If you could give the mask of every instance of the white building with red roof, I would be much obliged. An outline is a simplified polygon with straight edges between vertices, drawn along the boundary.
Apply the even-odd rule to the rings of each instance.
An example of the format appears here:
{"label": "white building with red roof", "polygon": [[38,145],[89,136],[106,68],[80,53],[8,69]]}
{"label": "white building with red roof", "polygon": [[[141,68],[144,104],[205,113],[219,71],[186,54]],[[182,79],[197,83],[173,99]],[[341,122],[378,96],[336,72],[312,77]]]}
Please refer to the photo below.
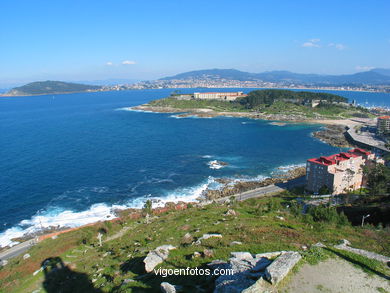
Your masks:
{"label": "white building with red roof", "polygon": [[199,92],[195,92],[194,94],[194,98],[197,99],[211,99],[222,100],[231,101],[235,100],[240,97],[243,97],[248,96],[242,92],[205,92],[201,93]]}
{"label": "white building with red roof", "polygon": [[375,163],[376,161],[375,154],[360,148],[355,148],[347,152],[343,152],[329,156],[324,156],[307,160],[306,171],[306,189],[317,194],[322,187],[326,186],[330,191],[334,195],[361,188],[365,183],[365,179],[363,175],[363,166]]}

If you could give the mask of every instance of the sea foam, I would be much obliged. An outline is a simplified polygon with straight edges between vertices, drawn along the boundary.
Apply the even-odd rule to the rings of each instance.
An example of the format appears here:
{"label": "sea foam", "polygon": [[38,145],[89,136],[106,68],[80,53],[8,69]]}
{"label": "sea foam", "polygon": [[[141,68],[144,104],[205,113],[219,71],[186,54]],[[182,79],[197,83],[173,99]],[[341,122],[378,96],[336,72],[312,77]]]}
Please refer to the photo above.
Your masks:
{"label": "sea foam", "polygon": [[89,209],[79,212],[52,207],[48,207],[47,211],[38,213],[29,219],[23,220],[15,226],[6,230],[0,234],[0,247],[13,246],[20,242],[12,240],[13,239],[33,235],[43,230],[53,228],[73,228],[100,221],[111,220],[117,218],[116,211],[131,208],[141,209],[147,200],[152,200],[152,204],[153,208],[162,207],[168,202],[194,202],[200,197],[206,189],[211,187],[215,188],[219,185],[211,175],[204,181],[194,186],[178,188],[159,197],[154,197],[147,195],[129,200],[128,202],[122,205],[108,205],[104,203],[93,204]]}
{"label": "sea foam", "polygon": [[115,109],[115,111],[128,111],[135,112],[150,113],[158,113],[156,112],[145,110],[135,109],[132,107],[122,107],[120,108]]}

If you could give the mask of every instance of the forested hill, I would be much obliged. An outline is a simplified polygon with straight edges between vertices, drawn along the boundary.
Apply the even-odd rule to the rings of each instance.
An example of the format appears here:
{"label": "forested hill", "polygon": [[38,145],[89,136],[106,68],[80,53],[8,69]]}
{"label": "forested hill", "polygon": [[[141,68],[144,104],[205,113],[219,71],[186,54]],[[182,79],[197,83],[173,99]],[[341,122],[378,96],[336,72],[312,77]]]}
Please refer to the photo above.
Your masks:
{"label": "forested hill", "polygon": [[77,92],[92,91],[97,90],[101,88],[100,86],[88,85],[75,83],[71,83],[58,81],[41,81],[37,82],[33,82],[20,87],[16,87],[10,90],[6,95],[11,96],[19,96],[32,95],[49,94],[66,93]]}
{"label": "forested hill", "polygon": [[270,105],[279,100],[284,101],[302,102],[314,100],[318,100],[330,102],[342,102],[347,103],[349,99],[337,95],[326,93],[320,93],[303,91],[277,90],[271,89],[273,90],[258,90],[252,91],[245,97],[238,100],[240,104],[245,105],[249,108],[253,108],[259,105]]}

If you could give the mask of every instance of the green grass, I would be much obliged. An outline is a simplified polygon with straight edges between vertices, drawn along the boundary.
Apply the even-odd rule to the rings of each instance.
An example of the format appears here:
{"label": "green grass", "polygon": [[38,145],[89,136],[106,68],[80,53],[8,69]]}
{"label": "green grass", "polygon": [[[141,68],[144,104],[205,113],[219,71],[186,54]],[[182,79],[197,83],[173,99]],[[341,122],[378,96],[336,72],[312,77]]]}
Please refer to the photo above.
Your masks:
{"label": "green grass", "polygon": [[186,110],[204,108],[211,109],[218,112],[258,112],[267,115],[274,115],[279,114],[300,116],[304,118],[309,118],[313,119],[316,118],[343,119],[361,115],[368,115],[364,109],[361,109],[336,105],[320,106],[313,108],[307,106],[281,101],[276,101],[270,105],[259,105],[255,108],[249,109],[237,102],[222,101],[216,100],[180,100],[170,97],[162,99],[156,100],[149,103],[150,106],[167,107]]}
{"label": "green grass", "polygon": [[[203,267],[214,259],[228,260],[231,251],[248,251],[252,253],[258,253],[285,250],[301,250],[302,245],[309,246],[319,241],[328,245],[336,244],[338,240],[346,238],[352,242],[353,246],[384,254],[383,244],[377,242],[378,237],[390,244],[390,235],[385,231],[368,231],[373,237],[367,237],[366,230],[348,225],[339,225],[323,222],[307,222],[290,212],[291,201],[293,197],[285,193],[278,197],[248,200],[243,202],[238,202],[229,207],[221,204],[212,204],[202,208],[194,207],[179,211],[172,211],[158,215],[147,224],[141,219],[132,219],[125,215],[121,220],[107,224],[102,223],[60,235],[57,239],[47,239],[30,250],[31,258],[24,260],[20,257],[14,259],[4,268],[0,269],[0,292],[30,292],[41,287],[45,277],[42,272],[33,277],[32,273],[39,268],[42,261],[49,257],[60,257],[69,268],[74,278],[80,281],[87,280],[102,292],[151,292],[158,292],[160,283],[164,281],[185,286],[185,292],[193,292],[202,288],[207,291],[212,290],[213,279],[205,277],[195,277],[181,276],[164,278],[145,273],[142,260],[150,250],[164,244],[172,244],[178,248],[171,251],[168,260],[158,267],[169,268]],[[334,252],[313,248],[303,253],[303,259],[309,263],[314,264],[330,256]],[[221,233],[223,238],[211,238],[198,245],[190,245],[182,241],[183,235],[189,233],[196,239],[207,233]],[[105,237],[113,236],[124,227],[131,227],[121,236],[98,247],[97,234],[102,227],[108,231]],[[213,251],[213,257],[191,258],[195,251],[202,252],[205,248]],[[383,272],[376,264],[359,259],[355,259],[375,271]],[[230,207],[237,212],[237,216],[225,216],[226,212]],[[230,246],[231,241],[241,241],[242,245]],[[122,285],[125,279],[132,279],[135,281]],[[281,216],[285,219],[280,221],[276,216]],[[199,285],[196,290],[193,284]]]}

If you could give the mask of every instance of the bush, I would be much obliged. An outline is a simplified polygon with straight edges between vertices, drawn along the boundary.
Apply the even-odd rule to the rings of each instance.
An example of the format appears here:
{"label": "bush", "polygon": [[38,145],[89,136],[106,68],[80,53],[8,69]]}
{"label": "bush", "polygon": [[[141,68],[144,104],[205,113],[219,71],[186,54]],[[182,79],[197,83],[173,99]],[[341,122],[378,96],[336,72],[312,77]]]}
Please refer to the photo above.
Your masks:
{"label": "bush", "polygon": [[275,198],[271,198],[270,200],[265,203],[261,203],[257,205],[256,210],[256,214],[261,215],[265,214],[266,213],[273,212],[281,209],[282,206],[281,205],[279,200]]}
{"label": "bush", "polygon": [[292,201],[289,206],[290,213],[295,216],[297,217],[301,215],[302,215],[302,206],[296,201]]}
{"label": "bush", "polygon": [[336,224],[341,225],[345,225],[349,223],[347,218],[343,212],[339,213],[337,211],[335,207],[331,207],[323,205],[318,205],[320,206],[309,206],[307,210],[307,216],[308,216],[315,222],[323,222]]}
{"label": "bush", "polygon": [[311,247],[309,250],[301,252],[301,254],[304,260],[308,262],[310,265],[314,265],[325,260],[329,257],[329,253],[325,253],[327,252],[323,249],[319,247]]}

